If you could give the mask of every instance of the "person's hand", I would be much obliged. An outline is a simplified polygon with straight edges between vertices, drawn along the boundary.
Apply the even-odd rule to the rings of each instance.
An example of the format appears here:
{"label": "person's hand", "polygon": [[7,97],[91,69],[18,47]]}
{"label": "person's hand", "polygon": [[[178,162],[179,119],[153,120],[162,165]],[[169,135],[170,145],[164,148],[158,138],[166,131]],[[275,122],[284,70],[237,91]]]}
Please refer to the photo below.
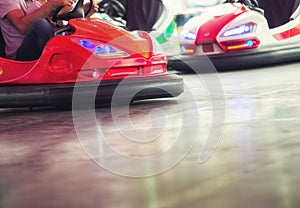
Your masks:
{"label": "person's hand", "polygon": [[[98,12],[99,6],[97,1],[94,1],[91,11],[88,13],[87,17],[89,17],[95,13]],[[84,6],[84,10],[87,11],[90,5],[90,3],[86,3]]]}
{"label": "person's hand", "polygon": [[76,1],[74,0],[48,0],[49,3],[55,8],[56,8],[60,6],[72,6],[72,4]]}

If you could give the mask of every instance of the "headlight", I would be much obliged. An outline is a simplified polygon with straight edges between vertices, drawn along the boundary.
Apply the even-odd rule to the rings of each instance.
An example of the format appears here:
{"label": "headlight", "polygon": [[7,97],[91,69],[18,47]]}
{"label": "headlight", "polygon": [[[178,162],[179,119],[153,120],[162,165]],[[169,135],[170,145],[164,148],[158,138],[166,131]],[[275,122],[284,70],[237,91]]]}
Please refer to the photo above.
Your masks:
{"label": "headlight", "polygon": [[222,33],[221,37],[229,37],[234,36],[241,35],[253,32],[256,28],[256,24],[254,23],[246,23],[248,24],[243,24],[236,27],[231,28]]}
{"label": "headlight", "polygon": [[183,38],[186,40],[196,40],[196,33],[189,31],[187,33],[186,31],[183,35]]}
{"label": "headlight", "polygon": [[72,39],[72,40],[79,45],[92,53],[97,56],[104,58],[122,58],[127,57],[130,55],[128,53],[116,47],[109,44],[106,44],[98,41],[85,39],[75,38]]}

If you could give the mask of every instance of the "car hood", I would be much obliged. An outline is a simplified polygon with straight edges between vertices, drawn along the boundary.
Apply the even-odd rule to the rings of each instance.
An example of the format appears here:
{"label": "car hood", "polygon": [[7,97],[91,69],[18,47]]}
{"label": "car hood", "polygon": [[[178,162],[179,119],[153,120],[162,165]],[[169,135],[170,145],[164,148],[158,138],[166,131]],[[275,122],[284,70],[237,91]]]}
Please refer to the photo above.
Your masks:
{"label": "car hood", "polygon": [[74,28],[75,32],[72,36],[82,37],[96,40],[114,45],[131,52],[131,53],[150,52],[153,50],[152,45],[152,41],[150,37],[144,32],[139,32],[144,34],[140,37],[137,32],[129,32],[122,28],[111,24],[103,20],[95,18],[81,18],[79,19],[73,19],[69,21],[69,25]]}

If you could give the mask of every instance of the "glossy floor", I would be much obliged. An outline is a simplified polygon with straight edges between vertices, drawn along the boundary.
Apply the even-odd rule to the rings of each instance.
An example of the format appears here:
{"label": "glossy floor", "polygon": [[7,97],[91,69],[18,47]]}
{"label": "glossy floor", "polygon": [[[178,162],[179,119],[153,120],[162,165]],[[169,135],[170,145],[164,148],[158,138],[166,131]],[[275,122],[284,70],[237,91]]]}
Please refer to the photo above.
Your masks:
{"label": "glossy floor", "polygon": [[110,208],[218,208],[300,208],[300,92],[300,63],[261,69],[221,73],[222,74],[183,75],[186,85],[185,93],[176,99],[172,99],[138,102],[129,107],[123,106],[103,107],[95,110],[81,109],[65,110],[49,108],[29,110],[25,109],[0,109],[0,208],[52,207],[59,208],[71,207],[76,208],[93,208],[97,207]]}

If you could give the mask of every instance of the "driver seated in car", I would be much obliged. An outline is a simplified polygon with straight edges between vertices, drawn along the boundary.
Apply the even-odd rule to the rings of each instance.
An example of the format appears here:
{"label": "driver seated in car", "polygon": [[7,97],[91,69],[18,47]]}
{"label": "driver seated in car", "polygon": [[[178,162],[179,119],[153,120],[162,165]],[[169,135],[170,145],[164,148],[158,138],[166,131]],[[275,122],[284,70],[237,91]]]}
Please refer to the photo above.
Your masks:
{"label": "driver seated in car", "polygon": [[37,1],[33,0],[17,0],[3,1],[0,1],[0,25],[6,45],[5,51],[6,55],[6,58],[15,60],[26,61],[35,60],[39,58],[42,52],[44,47],[48,41],[54,35],[52,24],[45,19],[60,6],[64,6],[71,7],[75,0],[41,0]]}

